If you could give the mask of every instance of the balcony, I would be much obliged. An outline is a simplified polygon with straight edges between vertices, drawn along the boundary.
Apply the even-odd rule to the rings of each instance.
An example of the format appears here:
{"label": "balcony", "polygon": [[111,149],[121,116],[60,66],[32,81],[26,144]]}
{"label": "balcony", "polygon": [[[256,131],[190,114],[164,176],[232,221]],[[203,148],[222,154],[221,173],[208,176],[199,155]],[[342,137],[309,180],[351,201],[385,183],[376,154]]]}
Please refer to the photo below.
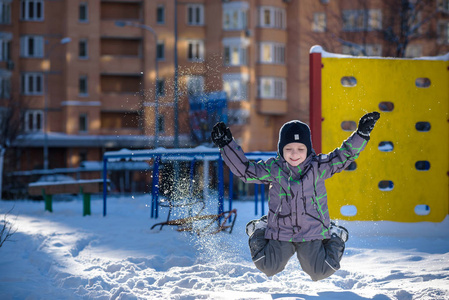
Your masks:
{"label": "balcony", "polygon": [[100,135],[119,136],[124,136],[129,138],[130,139],[134,136],[140,136],[144,135],[144,133],[142,129],[118,128],[101,128],[99,132]]}
{"label": "balcony", "polygon": [[100,99],[102,104],[101,109],[105,111],[138,111],[141,107],[141,103],[142,99],[137,90],[136,93],[101,93]]}
{"label": "balcony", "polygon": [[[140,38],[142,37],[144,32],[143,29],[142,29],[135,27],[128,26],[124,27],[118,27],[114,24],[117,20],[112,19],[110,20],[102,20],[100,24],[100,31],[102,36],[114,37],[133,38]],[[141,21],[139,20],[132,20],[140,23]]]}
{"label": "balcony", "polygon": [[139,115],[138,111],[125,111],[127,112],[119,111],[115,112],[111,111],[102,111],[100,114],[100,120],[101,126],[100,133],[107,135],[113,134],[124,135],[142,135],[143,131],[140,124],[141,122],[141,118]]}
{"label": "balcony", "polygon": [[140,74],[143,70],[143,62],[141,58],[134,56],[123,56],[103,55],[100,59],[100,73],[121,74]]}

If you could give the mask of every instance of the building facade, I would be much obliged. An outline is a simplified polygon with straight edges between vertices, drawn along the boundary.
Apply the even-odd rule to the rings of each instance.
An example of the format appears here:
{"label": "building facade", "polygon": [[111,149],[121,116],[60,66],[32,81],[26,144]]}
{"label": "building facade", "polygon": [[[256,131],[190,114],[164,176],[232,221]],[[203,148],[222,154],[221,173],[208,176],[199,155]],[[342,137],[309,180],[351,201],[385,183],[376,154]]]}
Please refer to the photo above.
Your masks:
{"label": "building facade", "polygon": [[[391,1],[327,0],[304,1],[294,0],[243,0],[239,1],[209,0],[0,0],[0,72],[2,101],[10,99],[20,104],[24,112],[23,129],[25,134],[15,141],[13,170],[28,170],[79,166],[82,161],[100,161],[104,152],[123,148],[192,147],[198,144],[190,136],[189,96],[224,90],[227,94],[228,120],[234,135],[246,151],[276,151],[279,127],[285,122],[294,118],[309,122],[309,49],[319,43],[327,51],[357,55],[395,56],[399,46],[386,39],[389,31],[394,36],[397,16]],[[437,0],[425,5],[431,10],[417,8],[417,18],[409,21],[413,30],[405,44],[404,55],[409,57],[441,54],[449,51],[449,5],[447,0]],[[416,6],[419,1],[405,1]]]}

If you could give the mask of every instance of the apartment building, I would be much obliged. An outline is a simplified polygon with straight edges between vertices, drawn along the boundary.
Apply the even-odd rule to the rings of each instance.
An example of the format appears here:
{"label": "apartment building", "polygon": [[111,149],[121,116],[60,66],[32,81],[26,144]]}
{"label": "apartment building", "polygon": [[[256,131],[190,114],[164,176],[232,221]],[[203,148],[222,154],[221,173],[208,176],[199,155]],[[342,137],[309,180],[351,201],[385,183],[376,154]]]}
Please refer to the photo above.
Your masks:
{"label": "apartment building", "polygon": [[[76,0],[0,0],[0,66],[1,98],[17,100],[25,112],[23,127],[26,134],[16,141],[14,170],[79,166],[82,161],[100,161],[104,151],[126,148],[191,147],[198,145],[191,137],[189,96],[225,90],[227,96],[228,122],[244,150],[276,151],[279,127],[285,122],[294,118],[309,122],[309,48],[319,43],[328,51],[358,55],[395,56],[382,31],[396,16],[388,1],[286,0]],[[407,56],[435,55],[448,52],[449,36],[448,0],[431,1],[431,11],[422,13],[414,24],[423,23],[422,34],[430,28],[436,35],[411,40],[405,51]],[[426,19],[432,13],[430,22]]]}

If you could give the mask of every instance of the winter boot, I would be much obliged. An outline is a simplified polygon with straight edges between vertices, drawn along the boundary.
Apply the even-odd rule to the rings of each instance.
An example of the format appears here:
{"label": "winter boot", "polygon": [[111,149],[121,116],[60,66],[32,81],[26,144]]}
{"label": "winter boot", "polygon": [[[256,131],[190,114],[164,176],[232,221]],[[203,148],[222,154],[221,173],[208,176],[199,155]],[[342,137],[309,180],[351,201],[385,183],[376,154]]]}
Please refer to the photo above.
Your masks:
{"label": "winter boot", "polygon": [[329,229],[331,236],[335,236],[341,238],[345,244],[348,239],[349,235],[348,231],[345,227],[335,224],[332,220]]}
{"label": "winter boot", "polygon": [[267,215],[263,216],[259,219],[252,220],[246,224],[246,234],[250,237],[252,236],[254,232],[258,229],[266,229],[267,225]]}

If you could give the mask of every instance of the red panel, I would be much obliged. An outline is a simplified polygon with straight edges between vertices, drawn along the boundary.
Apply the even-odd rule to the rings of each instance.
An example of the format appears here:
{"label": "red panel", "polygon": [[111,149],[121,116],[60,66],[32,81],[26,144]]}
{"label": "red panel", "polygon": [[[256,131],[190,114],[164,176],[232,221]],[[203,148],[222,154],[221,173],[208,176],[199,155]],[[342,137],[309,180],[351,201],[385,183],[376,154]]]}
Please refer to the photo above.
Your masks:
{"label": "red panel", "polygon": [[322,137],[322,133],[321,124],[322,120],[321,101],[322,94],[321,85],[321,67],[322,69],[321,53],[310,53],[309,60],[309,76],[310,88],[309,86],[310,94],[310,126],[312,135],[312,139],[313,147],[316,153],[321,153],[322,149],[322,142],[321,144]]}

